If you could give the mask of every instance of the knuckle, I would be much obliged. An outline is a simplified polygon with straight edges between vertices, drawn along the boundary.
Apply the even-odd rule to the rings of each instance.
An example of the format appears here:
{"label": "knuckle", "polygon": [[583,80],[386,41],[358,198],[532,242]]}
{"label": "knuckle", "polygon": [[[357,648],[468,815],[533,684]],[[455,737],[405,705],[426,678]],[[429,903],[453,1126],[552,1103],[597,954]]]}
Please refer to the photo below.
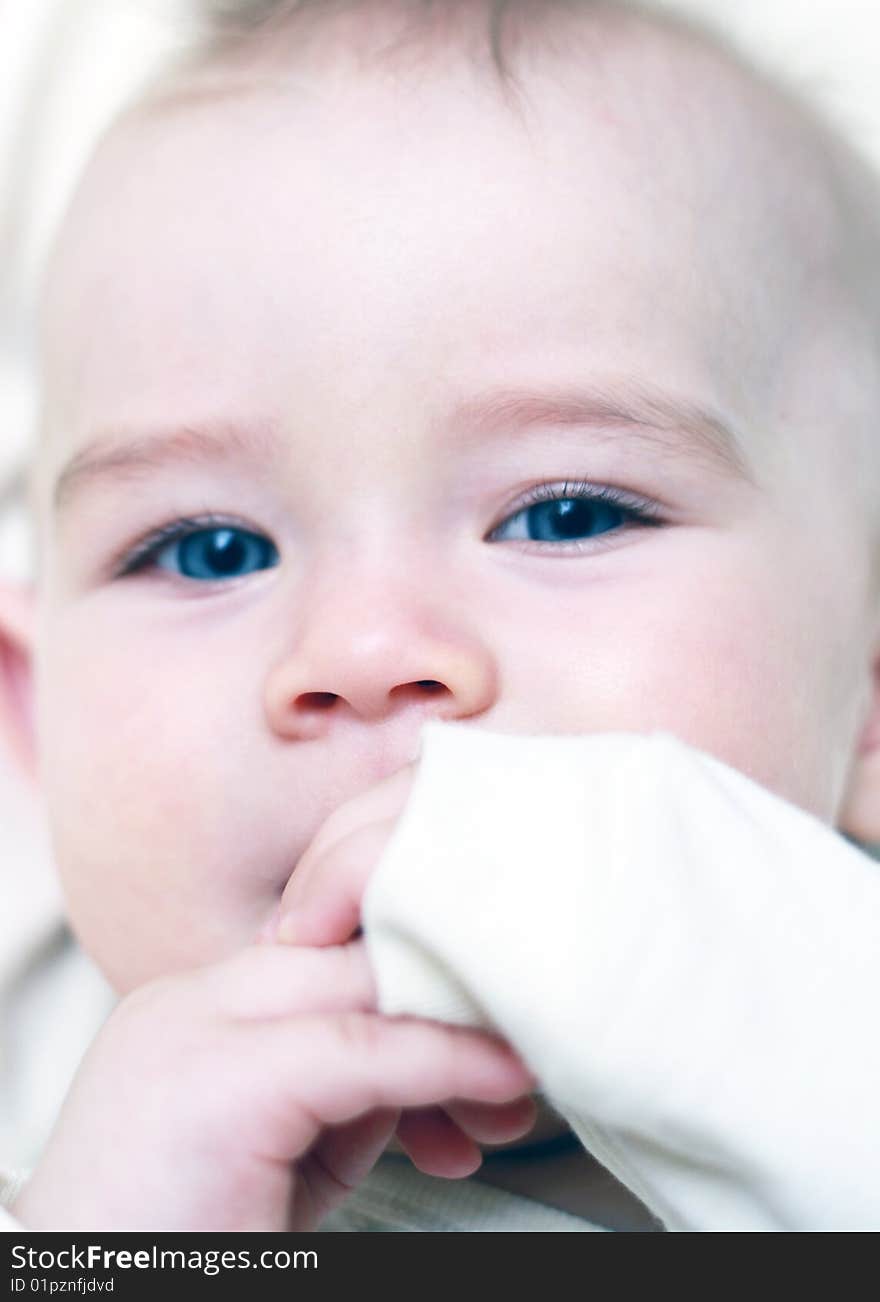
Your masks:
{"label": "knuckle", "polygon": [[385,1030],[380,1019],[368,1013],[354,1011],[340,1014],[336,1020],[336,1029],[344,1051],[360,1057],[367,1057],[376,1054],[382,1046],[385,1039]]}
{"label": "knuckle", "polygon": [[376,997],[375,983],[367,958],[363,941],[354,941],[340,947],[338,951],[342,957],[346,987],[352,991],[352,995],[364,1004],[365,1010],[370,1011],[374,1009]]}
{"label": "knuckle", "polygon": [[179,1061],[180,1051],[196,1042],[189,1010],[189,999],[181,996],[186,984],[178,978],[164,977],[146,984],[129,993],[111,1013],[100,1035],[102,1055],[125,1061],[136,1078],[142,1081],[155,1077],[162,1064],[172,1060]]}
{"label": "knuckle", "polygon": [[174,1006],[180,983],[179,979],[173,977],[165,976],[146,983],[130,992],[115,1009],[111,1020],[115,1020],[115,1025],[150,1023],[165,1016],[169,1005]]}
{"label": "knuckle", "polygon": [[274,947],[252,943],[229,955],[220,961],[210,969],[204,969],[201,974],[203,987],[215,988],[221,994],[230,989],[235,990],[253,974],[272,964],[276,951]]}

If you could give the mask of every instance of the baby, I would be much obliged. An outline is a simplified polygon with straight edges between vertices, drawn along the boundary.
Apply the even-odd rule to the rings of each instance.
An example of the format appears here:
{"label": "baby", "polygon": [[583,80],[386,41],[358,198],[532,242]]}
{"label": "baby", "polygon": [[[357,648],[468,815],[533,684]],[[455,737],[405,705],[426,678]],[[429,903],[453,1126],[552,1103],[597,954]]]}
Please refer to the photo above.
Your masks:
{"label": "baby", "polygon": [[[687,1214],[615,1158],[615,1142],[570,1143],[568,1127],[531,1095],[549,1089],[541,1048],[498,1015],[471,1018],[382,997],[392,960],[373,951],[363,892],[409,859],[425,913],[462,917],[444,966],[455,987],[479,950],[524,955],[535,933],[553,960],[523,1021],[528,1029],[589,1000],[591,946],[637,965],[626,920],[551,877],[557,861],[583,881],[609,754],[622,774],[647,733],[672,735],[663,755],[707,754],[741,799],[822,846],[826,915],[867,927],[878,890],[873,862],[843,839],[880,840],[880,217],[869,171],[804,107],[696,28],[616,4],[359,2],[231,4],[211,40],[113,125],[85,174],[51,262],[45,299],[43,433],[34,487],[39,563],[34,595],[0,595],[0,658],[6,731],[44,793],[72,928],[122,998],[85,1060],[44,1155],[12,1211],[31,1229],[270,1230],[317,1227],[367,1175],[393,1136],[428,1176],[479,1176],[578,1222],[549,1228],[714,1228],[715,1149]],[[786,950],[789,923],[759,902],[736,922],[743,987],[768,937],[793,988],[812,989],[814,942]],[[707,1039],[692,1032],[684,1060],[644,1027],[619,1041],[654,1054],[683,1098],[707,1069]],[[773,1164],[740,1194],[745,1227],[816,1228],[816,1209],[775,1211]],[[694,933],[685,892],[671,950],[688,955],[686,992],[714,982],[713,947]],[[850,926],[821,957],[841,1003],[865,998],[866,969],[834,967]],[[473,820],[443,814],[444,766],[474,798]],[[596,803],[582,833],[566,824],[569,772]],[[673,1131],[666,1101],[640,1113],[648,1150]],[[751,1050],[716,1005],[732,1080]],[[788,1028],[788,1005],[764,985],[769,1045]],[[838,1097],[854,1155],[869,1147],[862,1120]],[[677,1170],[702,1157],[700,1134],[683,1140]],[[739,1132],[723,1121],[717,1151],[736,1156]],[[767,1132],[784,1130],[791,1100],[778,1099]],[[815,1116],[792,1139],[793,1150],[815,1144]],[[584,1021],[575,1038],[598,1056],[596,1029]],[[739,856],[746,892],[761,848]]]}

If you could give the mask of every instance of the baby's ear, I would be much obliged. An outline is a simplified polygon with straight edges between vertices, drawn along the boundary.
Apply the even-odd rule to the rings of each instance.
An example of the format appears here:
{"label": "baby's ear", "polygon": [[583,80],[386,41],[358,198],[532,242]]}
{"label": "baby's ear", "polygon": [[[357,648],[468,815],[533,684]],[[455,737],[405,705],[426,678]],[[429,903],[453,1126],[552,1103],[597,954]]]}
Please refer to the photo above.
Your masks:
{"label": "baby's ear", "polygon": [[37,760],[33,710],[33,691],[32,666],[35,620],[35,595],[30,588],[2,580],[0,584],[0,745],[28,782],[37,782]]}
{"label": "baby's ear", "polygon": [[880,657],[874,665],[872,699],[869,713],[859,737],[848,789],[838,821],[839,830],[864,845],[880,846]]}

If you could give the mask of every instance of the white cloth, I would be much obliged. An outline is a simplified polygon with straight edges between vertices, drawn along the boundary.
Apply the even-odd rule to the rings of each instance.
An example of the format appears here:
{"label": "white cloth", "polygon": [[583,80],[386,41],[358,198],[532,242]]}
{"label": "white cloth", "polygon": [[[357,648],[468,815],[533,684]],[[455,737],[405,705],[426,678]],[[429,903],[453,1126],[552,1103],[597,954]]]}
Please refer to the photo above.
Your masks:
{"label": "white cloth", "polygon": [[816,819],[713,758],[664,733],[541,737],[506,736],[458,723],[428,723],[424,730],[421,760],[409,800],[366,895],[363,924],[384,1010],[494,1028],[516,1048],[587,1148],[658,1217],[668,1231],[880,1230],[880,1046],[875,1005],[880,983],[880,871],[873,860]]}
{"label": "white cloth", "polygon": [[[383,1010],[495,1028],[517,1048],[587,1148],[671,1230],[868,1230],[880,1228],[880,1065],[874,998],[880,982],[880,871],[872,859],[814,818],[712,758],[663,733],[542,737],[498,735],[466,724],[429,722],[423,730],[421,759],[410,798],[368,889],[363,922]],[[453,1228],[453,1185],[391,1173],[385,1164],[352,1201],[346,1229]],[[533,1211],[537,1230],[544,1209],[496,1190],[473,1194],[490,1228]],[[96,987],[92,997],[95,1029],[107,1010]],[[555,1228],[597,1228],[576,1218]],[[470,1190],[458,1206],[467,1224]]]}

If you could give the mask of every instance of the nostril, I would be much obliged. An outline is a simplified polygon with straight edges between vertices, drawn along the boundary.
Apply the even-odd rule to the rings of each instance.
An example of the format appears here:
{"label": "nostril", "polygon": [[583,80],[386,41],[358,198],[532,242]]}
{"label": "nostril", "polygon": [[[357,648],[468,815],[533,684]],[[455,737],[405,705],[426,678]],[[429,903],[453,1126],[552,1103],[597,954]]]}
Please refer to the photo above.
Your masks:
{"label": "nostril", "polygon": [[337,698],[336,694],[325,692],[310,692],[304,693],[299,697],[300,701],[305,707],[317,710],[325,710],[331,707]]}
{"label": "nostril", "polygon": [[440,695],[448,695],[448,690],[444,684],[436,680],[414,680],[409,682],[400,684],[392,689],[389,695],[392,701],[405,700],[411,702],[422,702],[427,697],[433,698]]}

